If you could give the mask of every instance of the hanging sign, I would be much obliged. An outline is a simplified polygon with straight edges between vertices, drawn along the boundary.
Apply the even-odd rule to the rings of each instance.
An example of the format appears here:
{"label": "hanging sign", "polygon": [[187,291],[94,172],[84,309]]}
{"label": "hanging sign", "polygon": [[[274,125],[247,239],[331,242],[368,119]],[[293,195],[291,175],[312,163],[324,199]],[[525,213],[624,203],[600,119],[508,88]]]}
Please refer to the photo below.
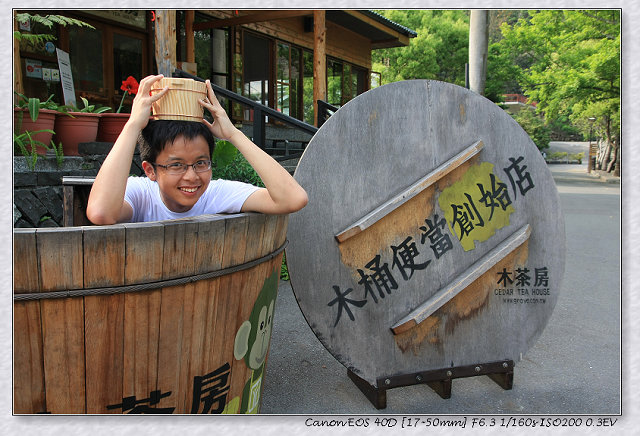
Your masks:
{"label": "hanging sign", "polygon": [[76,105],[75,91],[74,87],[69,55],[68,53],[58,48],[57,49],[57,54],[60,74],[60,78],[62,86],[65,105]]}

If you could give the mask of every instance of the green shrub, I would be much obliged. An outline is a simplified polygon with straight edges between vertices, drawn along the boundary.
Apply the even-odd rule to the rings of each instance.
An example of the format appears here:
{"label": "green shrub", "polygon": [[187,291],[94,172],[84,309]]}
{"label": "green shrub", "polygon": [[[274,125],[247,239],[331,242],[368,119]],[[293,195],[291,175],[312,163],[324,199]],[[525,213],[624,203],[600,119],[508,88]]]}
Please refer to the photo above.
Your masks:
{"label": "green shrub", "polygon": [[523,108],[515,114],[511,115],[520,125],[531,138],[540,151],[549,147],[550,137],[550,128],[545,123],[543,118],[537,114],[533,108]]}
{"label": "green shrub", "polygon": [[259,176],[244,157],[233,145],[226,141],[218,141],[212,156],[212,179],[222,179],[239,181],[251,184],[256,186],[265,187]]}

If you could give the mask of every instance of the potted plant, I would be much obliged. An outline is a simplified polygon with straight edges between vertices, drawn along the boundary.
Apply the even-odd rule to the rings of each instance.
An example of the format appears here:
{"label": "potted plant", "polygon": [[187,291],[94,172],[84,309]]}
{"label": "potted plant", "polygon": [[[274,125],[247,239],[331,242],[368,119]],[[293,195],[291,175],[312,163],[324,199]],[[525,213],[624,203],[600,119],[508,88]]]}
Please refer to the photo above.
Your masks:
{"label": "potted plant", "polygon": [[[32,145],[36,145],[38,154],[46,154],[46,144],[50,143],[53,132],[56,114],[58,113],[58,104],[53,101],[53,94],[45,101],[35,98],[27,98],[25,95],[15,92],[17,96],[17,102],[14,108],[14,134],[26,140],[22,142],[29,152]],[[20,136],[27,132],[31,133],[26,136]],[[29,116],[25,116],[27,112]]]}
{"label": "potted plant", "polygon": [[137,95],[139,85],[135,78],[130,75],[126,80],[122,82],[121,90],[124,91],[119,107],[115,113],[103,113],[100,119],[97,140],[103,142],[115,142],[117,138],[120,134],[130,115],[129,113],[122,113],[124,102],[128,94]]}
{"label": "potted plant", "polygon": [[[37,139],[36,140],[37,135],[48,134],[50,138],[54,130],[46,129],[31,131],[28,130],[21,133],[13,133],[13,141],[14,145],[25,158],[28,166],[32,170],[34,170],[39,154],[45,154],[48,148],[46,144]],[[44,153],[40,151],[44,149]]]}
{"label": "potted plant", "polygon": [[92,142],[96,141],[100,114],[111,109],[111,107],[91,105],[85,97],[81,97],[84,107],[80,109],[76,106],[63,106],[65,113],[57,116],[54,129],[56,133],[56,142],[61,142],[63,147],[64,156],[78,155],[78,144],[85,142]]}

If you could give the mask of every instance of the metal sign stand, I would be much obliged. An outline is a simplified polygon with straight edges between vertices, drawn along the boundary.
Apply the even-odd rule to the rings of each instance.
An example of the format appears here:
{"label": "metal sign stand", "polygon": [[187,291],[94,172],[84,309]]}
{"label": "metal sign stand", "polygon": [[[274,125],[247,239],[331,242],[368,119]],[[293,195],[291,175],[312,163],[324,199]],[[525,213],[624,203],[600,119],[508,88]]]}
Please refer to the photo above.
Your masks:
{"label": "metal sign stand", "polygon": [[381,377],[377,379],[378,387],[372,385],[350,370],[347,371],[348,376],[373,405],[379,410],[386,408],[386,391],[390,389],[421,384],[426,384],[430,387],[443,399],[451,398],[452,380],[458,378],[465,378],[486,375],[505,390],[511,390],[513,386],[514,364],[512,360],[502,361],[425,371],[409,374]]}

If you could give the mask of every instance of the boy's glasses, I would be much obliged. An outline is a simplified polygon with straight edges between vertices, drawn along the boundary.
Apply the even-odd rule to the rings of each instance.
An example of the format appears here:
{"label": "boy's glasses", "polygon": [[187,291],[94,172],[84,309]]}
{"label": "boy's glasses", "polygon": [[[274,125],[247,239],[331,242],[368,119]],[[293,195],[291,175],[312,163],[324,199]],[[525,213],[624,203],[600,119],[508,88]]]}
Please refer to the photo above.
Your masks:
{"label": "boy's glasses", "polygon": [[165,165],[155,163],[154,165],[164,168],[168,174],[177,175],[183,174],[187,172],[188,167],[192,167],[196,173],[204,172],[210,170],[212,162],[209,160],[199,160],[193,164],[177,163],[178,162]]}

